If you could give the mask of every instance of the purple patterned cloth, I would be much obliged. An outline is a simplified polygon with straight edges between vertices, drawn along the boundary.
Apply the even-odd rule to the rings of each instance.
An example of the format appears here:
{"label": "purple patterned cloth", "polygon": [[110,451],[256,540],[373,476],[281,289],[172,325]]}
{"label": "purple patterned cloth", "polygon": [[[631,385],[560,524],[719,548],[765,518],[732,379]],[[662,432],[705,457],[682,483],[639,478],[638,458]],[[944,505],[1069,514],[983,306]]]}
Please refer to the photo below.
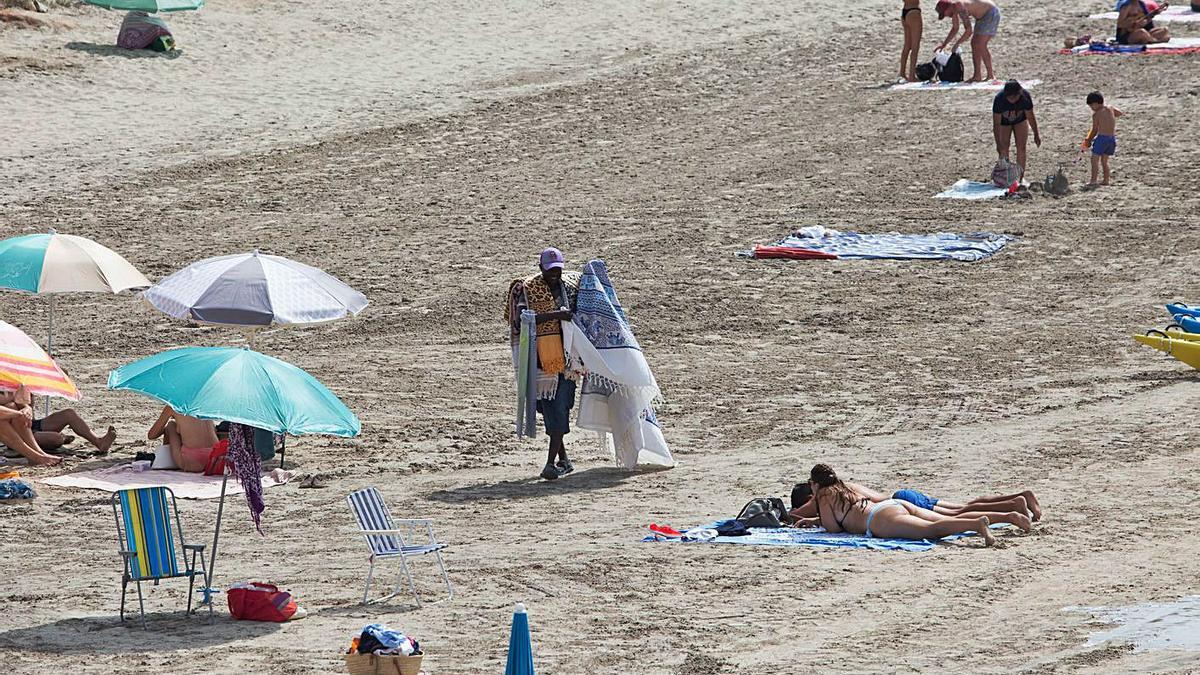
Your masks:
{"label": "purple patterned cloth", "polygon": [[263,499],[260,462],[259,455],[254,446],[254,427],[231,422],[229,432],[229,444],[227,454],[227,461],[232,467],[232,472],[242,486],[256,528],[260,535],[264,534],[261,528],[261,514],[265,507]]}
{"label": "purple patterned cloth", "polygon": [[136,50],[148,48],[159,37],[170,37],[171,33],[164,21],[158,17],[139,11],[130,11],[122,22],[117,40],[117,46],[126,49]]}

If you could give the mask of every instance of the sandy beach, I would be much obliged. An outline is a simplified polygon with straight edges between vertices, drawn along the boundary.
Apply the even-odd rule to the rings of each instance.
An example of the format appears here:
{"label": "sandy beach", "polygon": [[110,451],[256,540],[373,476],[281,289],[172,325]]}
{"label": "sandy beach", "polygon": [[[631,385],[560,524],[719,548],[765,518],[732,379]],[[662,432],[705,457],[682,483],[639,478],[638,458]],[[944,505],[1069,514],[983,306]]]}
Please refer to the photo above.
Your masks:
{"label": "sandy beach", "polygon": [[[104,389],[109,370],[172,346],[242,344],[239,331],[175,322],[130,294],[59,297],[55,355],[86,396],[76,407],[95,427],[117,426],[112,454],[29,471],[40,498],[0,509],[0,654],[12,672],[343,673],[340,654],[365,623],[386,622],[421,639],[428,674],[502,672],[513,603],[528,604],[539,673],[1035,672],[1197,672],[1200,653],[1086,642],[1108,625],[1064,608],[1166,602],[1197,593],[1198,432],[1191,425],[1200,394],[1192,368],[1134,343],[1130,334],[1166,324],[1164,301],[1199,301],[1190,256],[1200,243],[1200,148],[1194,128],[1200,90],[1197,56],[1058,56],[1064,35],[1099,30],[1085,18],[1103,4],[1008,2],[994,50],[998,75],[1043,80],[1032,92],[1045,143],[1029,152],[1035,181],[1064,164],[1076,189],[1088,178],[1075,157],[1090,120],[1084,95],[1099,87],[1123,110],[1114,186],[1059,198],[953,203],[931,197],[960,178],[984,179],[994,161],[988,92],[890,92],[900,46],[899,3],[824,4],[549,2],[427,4],[400,0],[346,8],[265,0],[230,0],[169,20],[184,50],[179,58],[131,57],[112,47],[121,14],[84,6],[53,6],[59,30],[0,29],[0,100],[7,115],[0,151],[0,236],[57,229],[108,244],[155,281],[200,258],[259,249],[320,267],[366,294],[372,304],[353,320],[262,333],[254,347],[311,371],[361,417],[363,434],[351,440],[307,436],[288,441],[288,468],[324,477],[321,490],[292,483],[265,491],[264,538],[256,534],[240,498],[228,503],[216,584],[262,579],[291,590],[311,615],[283,625],[182,616],[186,582],[150,588],[151,631],[119,625],[120,565],[109,493],[40,486],[41,477],[132,460],[158,410],[148,398]],[[538,480],[546,443],[513,436],[514,387],[503,307],[508,281],[534,272],[538,250],[558,245],[572,267],[605,258],[667,400],[658,413],[680,466],[656,473],[619,470],[583,432],[568,437],[577,472],[553,483]],[[750,497],[787,494],[817,461],[880,490],[914,486],[950,499],[1032,488],[1047,512],[1030,534],[1004,530],[990,549],[967,537],[925,553],[640,543],[652,521],[684,528],[733,516]],[[457,596],[416,610],[401,597],[381,606],[359,606],[368,557],[343,497],[375,484],[398,516],[435,518]],[[1017,239],[984,262],[747,261],[734,253],[813,224],[866,232],[994,231]],[[39,338],[48,322],[45,298],[0,293],[0,317]],[[210,537],[216,502],[181,501],[185,529]],[[924,56],[947,30],[926,2]],[[418,560],[417,581],[430,598],[439,592],[436,567]],[[1177,34],[1200,36],[1200,25],[1171,25]]]}

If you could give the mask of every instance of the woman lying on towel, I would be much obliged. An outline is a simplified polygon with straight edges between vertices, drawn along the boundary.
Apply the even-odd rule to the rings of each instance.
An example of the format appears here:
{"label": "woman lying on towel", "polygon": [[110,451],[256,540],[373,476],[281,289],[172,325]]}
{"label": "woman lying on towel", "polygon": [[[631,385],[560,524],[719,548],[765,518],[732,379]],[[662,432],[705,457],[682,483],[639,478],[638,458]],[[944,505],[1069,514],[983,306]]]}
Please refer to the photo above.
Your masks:
{"label": "woman lying on towel", "polygon": [[[1042,513],[1039,501],[1031,490],[1005,495],[981,496],[964,503],[951,502],[945,499],[933,498],[915,489],[902,489],[894,492],[890,498],[905,501],[917,507],[942,515],[955,516],[970,512],[1026,513],[1034,522],[1040,520]],[[796,517],[812,517],[816,515],[815,506],[811,501],[812,489],[809,483],[800,483],[795,486],[791,494],[792,515]],[[856,483],[845,481],[846,485],[852,490],[876,503],[889,499],[883,494]]]}
{"label": "woman lying on towel", "polygon": [[810,472],[810,484],[814,493],[815,518],[801,517],[793,526],[801,527],[821,525],[830,533],[844,532],[882,538],[921,539],[936,539],[965,532],[975,532],[981,536],[988,547],[996,542],[989,528],[990,522],[1009,522],[1027,530],[1031,528],[1030,519],[1023,514],[969,512],[955,516],[945,516],[920,508],[901,500],[889,499],[878,502],[856,491],[839,479],[832,468],[824,464],[817,464]]}

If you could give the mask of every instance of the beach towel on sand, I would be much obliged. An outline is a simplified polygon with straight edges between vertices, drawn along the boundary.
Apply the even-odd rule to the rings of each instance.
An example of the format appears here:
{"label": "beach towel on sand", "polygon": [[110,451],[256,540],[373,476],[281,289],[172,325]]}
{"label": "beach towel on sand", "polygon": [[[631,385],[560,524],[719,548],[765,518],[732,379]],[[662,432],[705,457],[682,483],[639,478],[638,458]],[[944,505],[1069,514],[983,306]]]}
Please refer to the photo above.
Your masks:
{"label": "beach towel on sand", "polygon": [[1094,42],[1070,49],[1060,50],[1060,54],[1086,55],[1109,54],[1164,55],[1178,55],[1200,53],[1200,38],[1173,38],[1166,42],[1146,45],[1126,45],[1113,42]]}
{"label": "beach towel on sand", "polygon": [[[999,91],[1003,89],[1006,81],[1000,80],[992,80],[983,82],[947,82],[933,81],[905,82],[892,85],[888,90],[899,91],[935,91],[966,90]],[[1022,80],[1021,85],[1027,89],[1040,84],[1042,80],[1036,79]]]}
{"label": "beach towel on sand", "polygon": [[[115,466],[60,475],[40,480],[43,484],[61,487],[71,487],[116,492],[121,490],[160,486],[170,487],[177,498],[184,499],[217,499],[221,493],[222,476],[205,476],[201,474],[178,471],[149,470],[141,471],[136,469],[130,464],[121,464]],[[277,469],[262,475],[262,486],[267,487],[284,484],[290,479],[291,473]],[[227,495],[242,494],[242,488],[237,481],[229,481],[226,491]]]}
{"label": "beach towel on sand", "polygon": [[944,191],[934,196],[939,199],[952,199],[981,200],[1002,197],[1007,193],[1007,188],[999,187],[990,182],[982,182],[965,179],[960,179]]}
{"label": "beach towel on sand", "polygon": [[[1153,20],[1155,24],[1162,23],[1200,23],[1200,13],[1192,11],[1190,7],[1186,6],[1167,7],[1167,9],[1155,16]],[[1102,13],[1089,15],[1087,19],[1094,20],[1103,20],[1116,21],[1120,12],[1114,11]]]}
{"label": "beach towel on sand", "polygon": [[756,247],[747,257],[762,258],[795,257],[777,254],[779,249],[792,249],[825,254],[840,259],[916,259],[935,260],[940,259],[972,262],[987,258],[1004,247],[1011,237],[994,233],[876,234],[861,234],[854,232],[841,232],[820,226],[809,226],[801,229],[771,247]]}
{"label": "beach towel on sand", "polygon": [[616,460],[627,469],[642,465],[674,466],[674,462],[651,404],[660,394],[660,390],[614,290],[603,261],[594,259],[585,266],[580,282],[576,309],[572,322],[563,322],[564,349],[567,355],[568,369],[582,377],[582,384],[577,423],[579,427],[600,433],[602,442],[607,447],[610,434]]}
{"label": "beach towel on sand", "polygon": [[[822,528],[749,528],[750,533],[743,536],[721,536],[682,543],[706,543],[793,547],[862,548],[875,550],[920,552],[932,550],[938,542],[946,542],[974,535],[974,533],[964,533],[933,540],[886,539],[846,533],[828,533]],[[663,539],[652,536],[643,537],[642,542],[669,541],[682,542],[682,539]],[[723,520],[696,529],[715,530]],[[1006,525],[993,525],[994,530]]]}

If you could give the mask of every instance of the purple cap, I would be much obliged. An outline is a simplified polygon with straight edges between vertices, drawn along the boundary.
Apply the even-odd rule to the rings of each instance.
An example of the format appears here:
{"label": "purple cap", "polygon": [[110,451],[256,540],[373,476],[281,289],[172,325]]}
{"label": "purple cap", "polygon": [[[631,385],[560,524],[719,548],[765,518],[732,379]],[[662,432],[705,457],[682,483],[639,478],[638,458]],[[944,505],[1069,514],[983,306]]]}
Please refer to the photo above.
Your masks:
{"label": "purple cap", "polygon": [[550,247],[542,251],[540,257],[540,263],[541,269],[546,270],[553,268],[563,269],[565,265],[564,256],[561,251],[556,248]]}

